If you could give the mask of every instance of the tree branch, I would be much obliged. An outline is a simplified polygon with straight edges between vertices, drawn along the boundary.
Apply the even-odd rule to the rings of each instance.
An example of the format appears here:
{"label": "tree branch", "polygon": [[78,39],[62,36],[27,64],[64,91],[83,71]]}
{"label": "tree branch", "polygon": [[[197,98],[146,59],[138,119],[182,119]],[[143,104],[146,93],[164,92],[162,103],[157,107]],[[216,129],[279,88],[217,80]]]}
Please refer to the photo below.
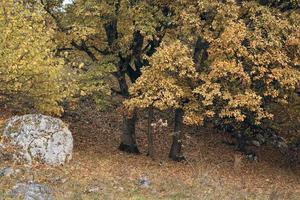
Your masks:
{"label": "tree branch", "polygon": [[81,40],[81,44],[79,45],[74,41],[71,42],[72,46],[73,46],[77,49],[84,52],[90,57],[93,62],[98,61],[98,60],[95,55],[94,55],[92,51],[90,51],[90,50],[86,44],[83,40]]}

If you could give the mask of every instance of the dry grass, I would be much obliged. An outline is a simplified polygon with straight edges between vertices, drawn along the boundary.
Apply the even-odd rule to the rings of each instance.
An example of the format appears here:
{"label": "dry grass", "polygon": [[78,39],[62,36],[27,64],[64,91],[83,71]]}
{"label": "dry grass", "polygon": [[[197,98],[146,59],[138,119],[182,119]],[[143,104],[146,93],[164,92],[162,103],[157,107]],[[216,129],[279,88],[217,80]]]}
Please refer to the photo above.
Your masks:
{"label": "dry grass", "polygon": [[[19,182],[33,181],[46,184],[54,190],[57,199],[130,199],[134,200],[155,199],[296,199],[300,199],[300,166],[289,167],[280,154],[270,147],[265,147],[258,152],[259,158],[258,162],[250,162],[244,159],[240,159],[238,165],[236,160],[239,156],[231,147],[222,143],[222,136],[209,128],[201,128],[185,127],[185,131],[190,138],[186,140],[184,150],[189,161],[182,163],[175,163],[167,158],[171,138],[169,134],[172,129],[165,129],[156,133],[154,142],[157,146],[155,160],[145,156],[146,144],[145,124],[143,118],[139,122],[137,128],[137,138],[142,155],[130,155],[117,151],[121,131],[121,117],[114,113],[109,112],[103,113],[87,108],[64,117],[64,121],[70,124],[70,128],[74,134],[75,144],[74,157],[73,161],[64,167],[50,168],[40,165],[36,165],[33,170],[10,163],[0,163],[0,168],[9,165],[23,170],[18,174],[12,177],[6,177],[0,178],[0,198],[8,199],[7,193],[12,186]],[[138,186],[138,179],[142,176],[148,177],[152,185],[148,188],[142,188]]]}

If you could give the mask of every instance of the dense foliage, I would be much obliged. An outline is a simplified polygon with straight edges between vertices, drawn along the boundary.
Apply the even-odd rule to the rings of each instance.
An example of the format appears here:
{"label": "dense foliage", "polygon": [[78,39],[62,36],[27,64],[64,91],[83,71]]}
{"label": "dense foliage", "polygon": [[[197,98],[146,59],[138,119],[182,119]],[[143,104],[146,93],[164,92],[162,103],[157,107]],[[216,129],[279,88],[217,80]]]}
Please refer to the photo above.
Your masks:
{"label": "dense foliage", "polygon": [[[224,129],[229,130],[240,137],[257,137],[256,132],[265,137],[272,137],[276,134],[282,134],[289,137],[280,140],[290,139],[289,136],[295,137],[291,135],[282,133],[283,129],[273,128],[270,123],[278,112],[275,106],[286,105],[295,100],[300,81],[299,62],[299,35],[300,29],[298,21],[299,15],[295,10],[285,13],[278,9],[273,9],[252,1],[242,3],[231,1],[224,2],[218,1],[187,1],[174,8],[181,7],[172,36],[178,34],[177,38],[182,38],[181,42],[191,46],[190,50],[194,48],[194,64],[187,59],[185,53],[185,48],[176,46],[176,39],[170,42],[177,51],[165,48],[162,53],[159,49],[150,60],[150,68],[145,71],[131,89],[133,97],[125,103],[131,106],[143,108],[153,105],[161,110],[168,108],[175,108],[181,105],[185,112],[184,123],[201,125],[205,121],[209,121]],[[197,70],[197,75],[193,70],[187,73],[184,78],[194,77],[188,81],[188,86],[180,89],[176,87],[179,82],[180,86],[185,83],[180,76],[171,75],[172,79],[162,78],[157,74],[164,74],[167,65],[169,65],[185,74],[185,68],[190,67]],[[272,133],[258,132],[260,126],[273,129]],[[185,67],[178,67],[177,60]],[[160,101],[169,102],[158,106]],[[295,113],[299,113],[298,106]]]}
{"label": "dense foliage", "polygon": [[[13,6],[2,6],[0,12],[0,53],[1,59],[0,68],[1,100],[6,101],[31,103],[39,110],[56,113],[62,111],[58,104],[68,96],[74,101],[86,97],[90,97],[101,106],[108,103],[106,98],[111,92],[123,98],[126,112],[123,112],[124,132],[120,149],[137,154],[138,150],[135,138],[135,125],[137,118],[137,111],[145,109],[175,110],[175,124],[171,158],[176,159],[180,154],[182,136],[181,131],[181,124],[194,125],[213,124],[232,133],[235,137],[256,139],[262,136],[264,142],[275,135],[282,141],[300,138],[299,132],[287,133],[286,123],[279,123],[281,117],[278,111],[284,108],[288,109],[289,120],[293,120],[299,124],[300,48],[299,0],[280,1],[256,0],[239,1],[229,0],[224,1],[216,0],[185,0],[179,1],[157,0],[153,1],[143,0],[106,0],[102,1],[88,0],[77,0],[65,6],[61,0],[42,0],[37,2],[1,0],[4,4]],[[271,130],[269,135],[262,130]]]}
{"label": "dense foliage", "polygon": [[64,89],[63,74],[64,72],[63,67],[64,63],[63,59],[55,57],[54,52],[56,45],[53,41],[55,33],[52,24],[47,21],[45,17],[45,13],[41,6],[35,5],[24,4],[10,0],[1,0],[0,13],[0,101],[11,106],[22,108],[23,106],[33,108],[39,111],[55,114],[60,114],[62,110],[59,103],[67,95]]}

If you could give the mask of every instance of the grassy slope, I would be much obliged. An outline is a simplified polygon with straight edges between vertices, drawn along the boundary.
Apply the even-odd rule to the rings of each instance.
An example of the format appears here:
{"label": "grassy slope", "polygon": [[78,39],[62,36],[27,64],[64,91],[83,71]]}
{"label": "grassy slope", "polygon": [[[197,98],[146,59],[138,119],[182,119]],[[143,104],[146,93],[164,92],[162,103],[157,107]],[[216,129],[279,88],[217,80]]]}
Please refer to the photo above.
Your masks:
{"label": "grassy slope", "polygon": [[[74,160],[64,167],[48,168],[42,165],[35,165],[33,171],[14,164],[4,162],[0,163],[0,169],[5,166],[12,165],[16,168],[23,169],[20,173],[12,177],[6,177],[0,178],[0,198],[7,199],[7,191],[18,182],[33,181],[49,185],[55,192],[57,199],[162,199],[300,199],[300,166],[289,167],[281,156],[273,149],[266,147],[259,151],[259,162],[250,162],[243,160],[238,164],[234,158],[240,156],[233,148],[222,143],[222,136],[209,129],[184,128],[190,139],[186,140],[184,150],[188,159],[186,163],[176,163],[168,160],[167,156],[170,145],[170,135],[171,129],[165,129],[155,133],[157,147],[155,161],[145,156],[146,142],[144,121],[140,120],[137,131],[137,136],[140,148],[143,154],[138,156],[123,154],[117,150],[121,128],[120,115],[109,113],[102,113],[86,109],[75,115],[65,117],[64,120],[69,123],[75,139]],[[151,186],[147,188],[140,188],[137,183],[140,176],[147,176],[151,182]],[[96,188],[96,192],[89,191]]]}

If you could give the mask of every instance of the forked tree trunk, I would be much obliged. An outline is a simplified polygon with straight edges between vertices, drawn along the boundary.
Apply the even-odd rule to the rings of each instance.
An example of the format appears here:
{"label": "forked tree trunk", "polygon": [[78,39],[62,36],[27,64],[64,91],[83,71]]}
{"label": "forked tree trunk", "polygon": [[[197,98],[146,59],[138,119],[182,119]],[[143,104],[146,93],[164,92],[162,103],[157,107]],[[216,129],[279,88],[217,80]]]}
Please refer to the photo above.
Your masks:
{"label": "forked tree trunk", "polygon": [[121,143],[119,147],[119,150],[129,153],[131,153],[138,154],[139,152],[136,142],[135,127],[135,126],[137,119],[137,114],[135,110],[131,117],[125,116],[123,116],[123,132],[121,138]]}
{"label": "forked tree trunk", "polygon": [[154,156],[154,148],[153,133],[153,129],[152,124],[154,115],[153,112],[153,107],[150,107],[148,110],[148,127],[147,132],[148,146],[148,150],[147,155],[151,157],[153,160]]}
{"label": "forked tree trunk", "polygon": [[184,113],[182,109],[176,109],[175,112],[175,123],[173,136],[173,140],[171,148],[169,155],[170,158],[175,161],[180,161],[185,160],[184,155],[183,157],[181,153],[182,145],[183,134],[182,130],[183,120],[183,115]]}

